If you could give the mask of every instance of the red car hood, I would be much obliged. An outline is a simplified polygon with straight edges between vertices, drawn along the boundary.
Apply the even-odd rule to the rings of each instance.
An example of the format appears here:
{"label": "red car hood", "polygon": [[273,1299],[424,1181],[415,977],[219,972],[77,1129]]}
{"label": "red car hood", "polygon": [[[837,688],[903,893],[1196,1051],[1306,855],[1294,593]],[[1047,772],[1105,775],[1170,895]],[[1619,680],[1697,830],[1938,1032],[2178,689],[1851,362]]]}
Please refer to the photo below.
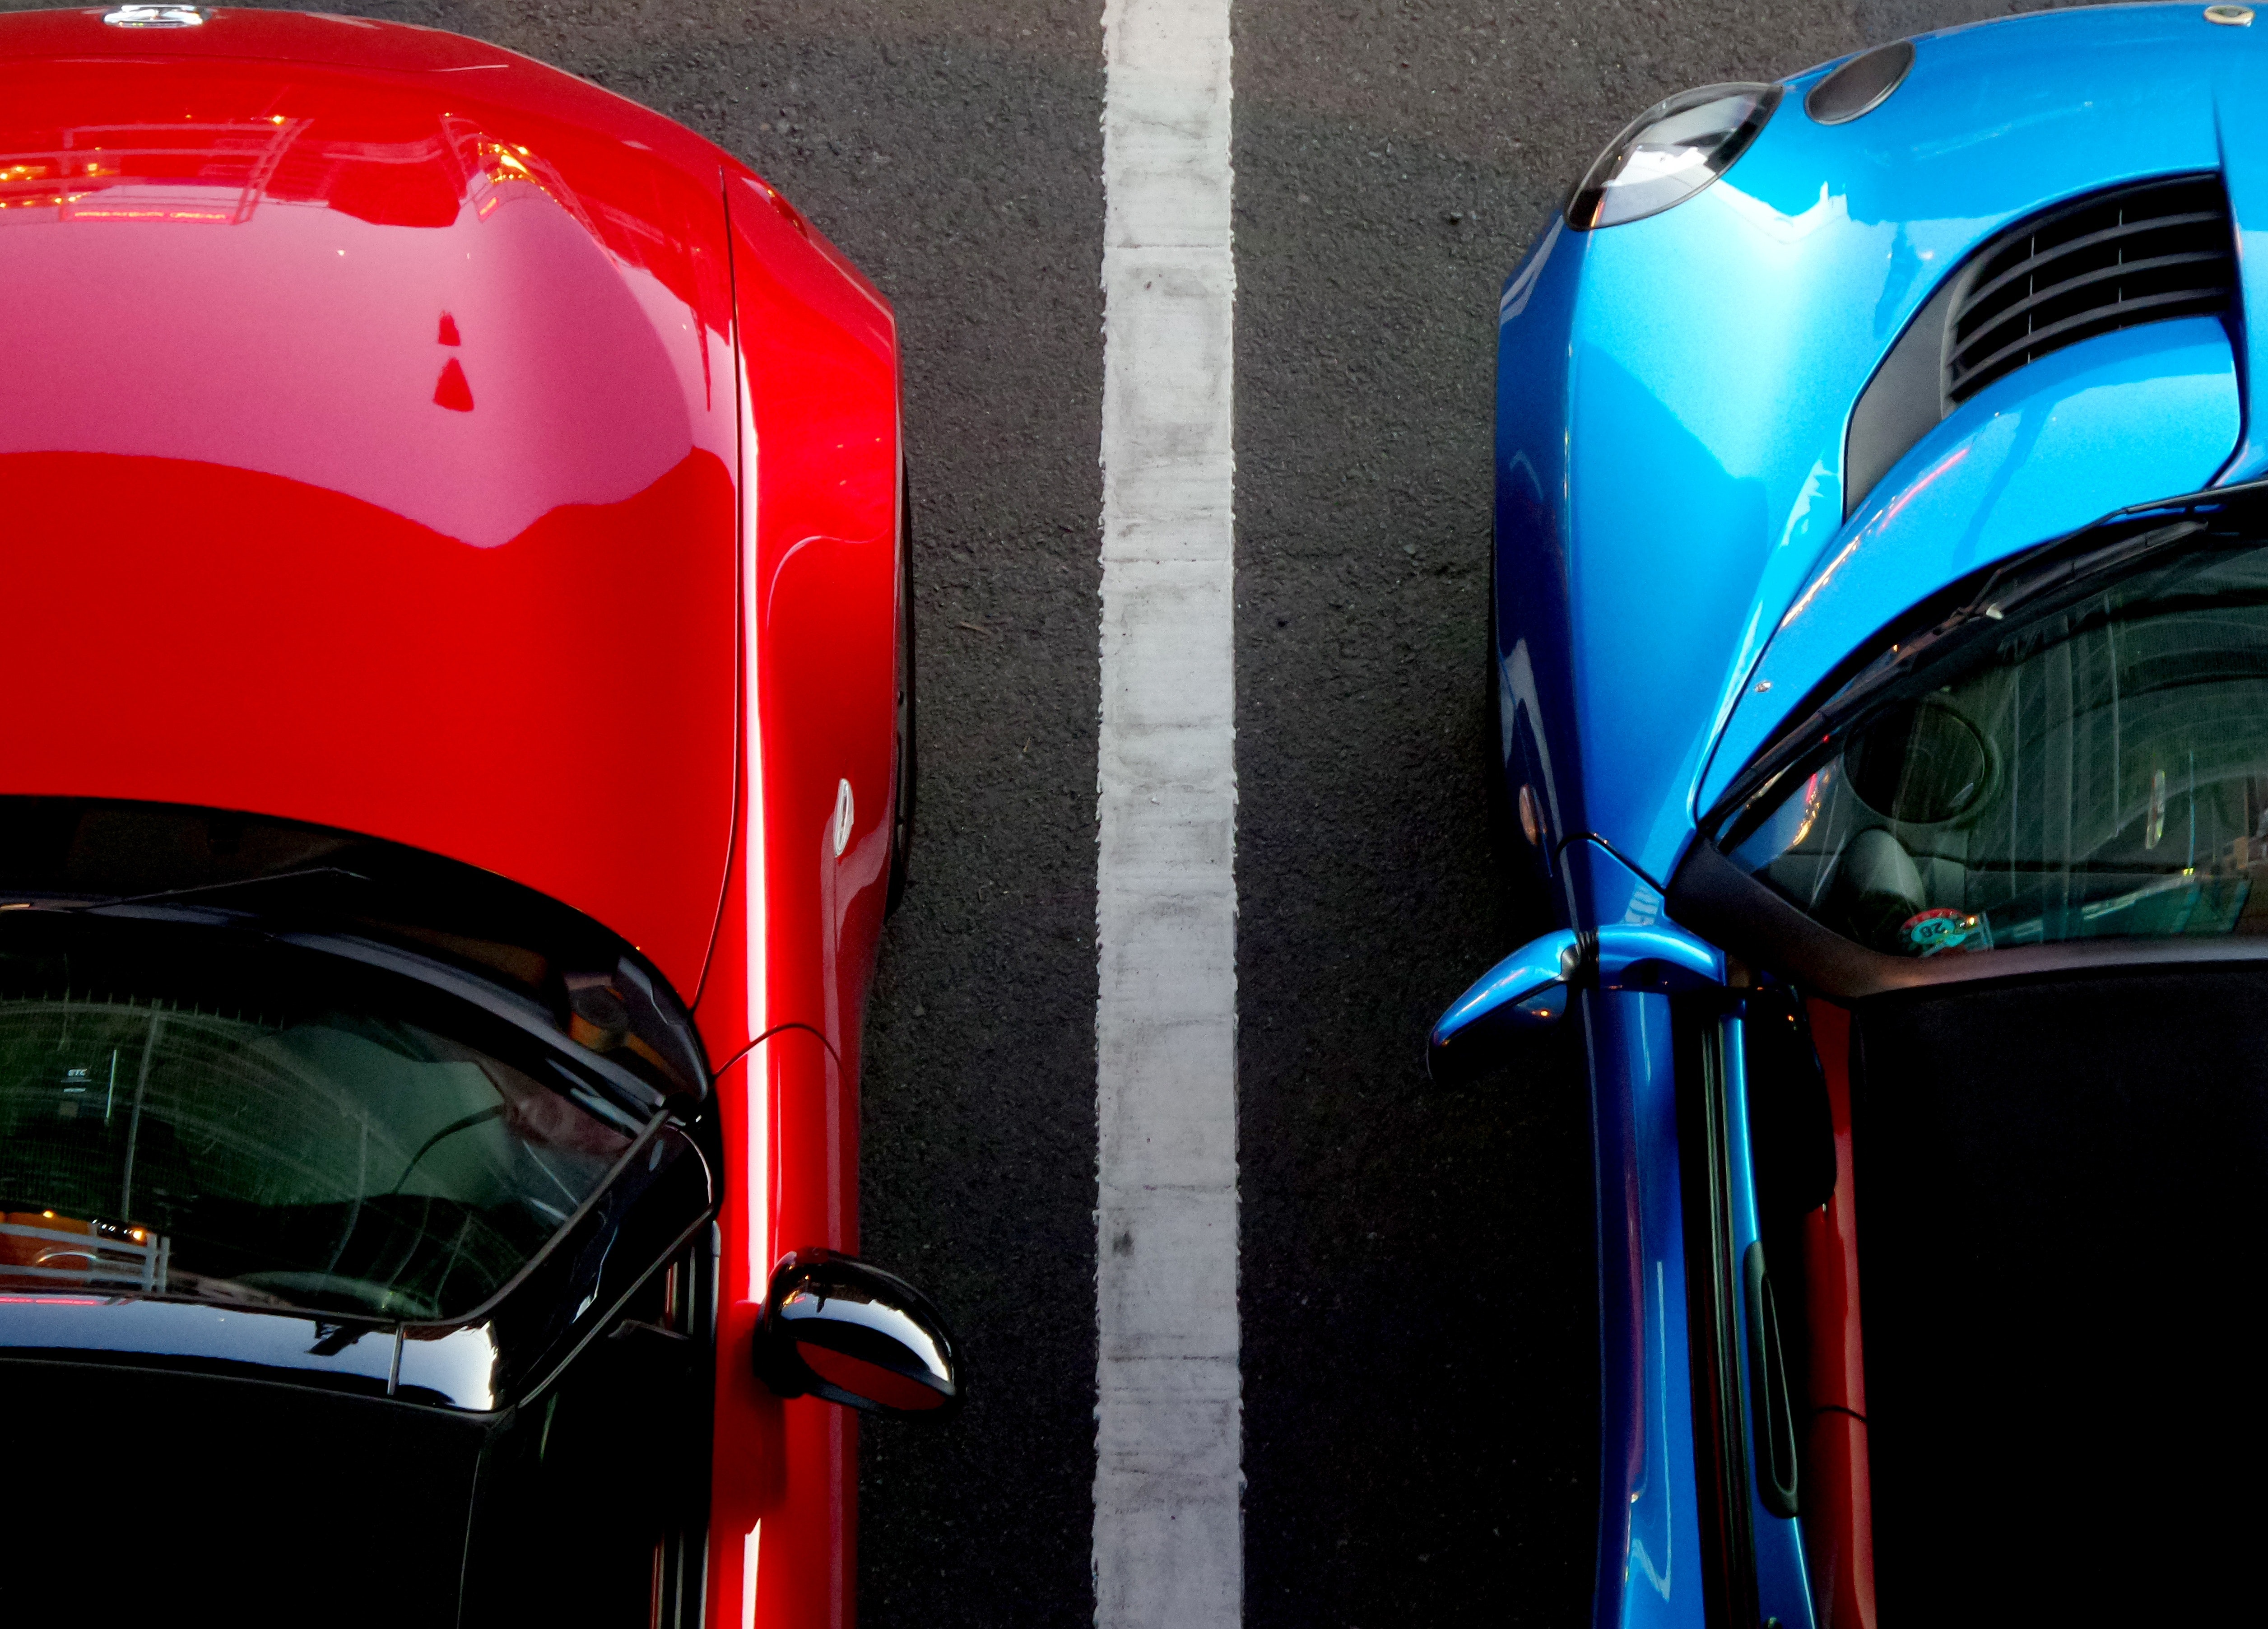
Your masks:
{"label": "red car hood", "polygon": [[711,938],[730,838],[736,683],[736,405],[718,153],[666,122],[523,58],[425,31],[232,11],[180,32],[116,29],[94,11],[0,19],[0,513],[14,625],[0,652],[9,715],[0,792],[121,797],[235,808],[355,829],[490,868],[578,907],[641,946],[690,999]]}

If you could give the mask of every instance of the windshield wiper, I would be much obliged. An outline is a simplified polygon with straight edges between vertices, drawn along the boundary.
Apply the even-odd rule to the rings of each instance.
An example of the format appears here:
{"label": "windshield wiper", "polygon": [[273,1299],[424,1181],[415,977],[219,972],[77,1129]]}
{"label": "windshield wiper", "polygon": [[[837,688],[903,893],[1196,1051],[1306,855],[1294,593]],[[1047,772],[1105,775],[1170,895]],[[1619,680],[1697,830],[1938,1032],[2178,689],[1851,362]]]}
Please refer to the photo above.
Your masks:
{"label": "windshield wiper", "polygon": [[1812,691],[1813,704],[1797,708],[1729,785],[1699,824],[1722,848],[1745,837],[1744,812],[1758,807],[1781,778],[1822,760],[1852,723],[1896,687],[1916,684],[1980,640],[1997,638],[2011,615],[2026,621],[2048,614],[2056,598],[2076,599],[2148,568],[2198,538],[2223,534],[2268,511],[2268,482],[2255,482],[2126,507],[1950,584],[1909,613],[1902,636],[1839,663]]}
{"label": "windshield wiper", "polygon": [[36,910],[74,912],[150,903],[238,889],[270,883],[329,876],[367,883],[370,878],[342,867],[327,866],[305,868],[133,896],[70,900],[50,903],[40,898],[18,898],[0,904],[0,910]]}

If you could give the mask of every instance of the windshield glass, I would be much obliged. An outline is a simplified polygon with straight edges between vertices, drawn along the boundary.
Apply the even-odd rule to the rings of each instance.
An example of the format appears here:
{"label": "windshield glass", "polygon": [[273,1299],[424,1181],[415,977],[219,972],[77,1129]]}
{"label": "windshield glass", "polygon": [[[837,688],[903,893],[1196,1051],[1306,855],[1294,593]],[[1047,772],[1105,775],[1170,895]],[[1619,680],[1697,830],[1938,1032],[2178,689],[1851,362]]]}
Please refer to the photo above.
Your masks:
{"label": "windshield glass", "polygon": [[228,928],[27,910],[0,915],[0,1290],[130,1294],[442,1320],[472,1310],[504,1286],[600,1185],[634,1139],[637,1123],[606,1103],[555,1054],[511,1025],[420,982]]}
{"label": "windshield glass", "polygon": [[2047,596],[2029,614],[1980,607],[1955,655],[1912,675],[1836,734],[1831,751],[1783,782],[1733,825],[1730,857],[1826,925],[1877,951],[1916,957],[2096,937],[2236,933],[2268,929],[2268,893],[2256,887],[2268,858],[2268,545],[2220,534],[2110,580]]}

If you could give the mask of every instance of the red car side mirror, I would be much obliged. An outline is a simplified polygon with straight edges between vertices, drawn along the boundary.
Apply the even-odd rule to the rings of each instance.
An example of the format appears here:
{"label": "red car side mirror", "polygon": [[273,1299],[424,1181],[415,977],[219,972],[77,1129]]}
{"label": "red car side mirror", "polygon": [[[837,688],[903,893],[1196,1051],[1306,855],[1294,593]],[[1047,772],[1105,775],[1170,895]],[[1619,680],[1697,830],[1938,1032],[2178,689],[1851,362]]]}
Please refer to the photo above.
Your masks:
{"label": "red car side mirror", "polygon": [[903,1279],[851,1257],[820,1249],[786,1254],[774,1269],[755,1343],[758,1377],[782,1397],[810,1395],[870,1412],[943,1418],[957,1411],[961,1401],[954,1337],[936,1305]]}

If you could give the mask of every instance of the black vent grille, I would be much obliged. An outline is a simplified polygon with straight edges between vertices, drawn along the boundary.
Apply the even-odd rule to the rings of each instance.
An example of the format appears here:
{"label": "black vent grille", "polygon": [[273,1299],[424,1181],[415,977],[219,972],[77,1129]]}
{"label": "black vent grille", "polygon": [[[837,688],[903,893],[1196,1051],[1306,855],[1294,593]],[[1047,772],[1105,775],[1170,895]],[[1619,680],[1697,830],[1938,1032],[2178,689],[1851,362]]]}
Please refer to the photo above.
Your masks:
{"label": "black vent grille", "polygon": [[2018,227],[1966,270],[1955,298],[1944,350],[1944,390],[1949,404],[1962,402],[1994,380],[2054,350],[2102,333],[2166,318],[2227,313],[2233,306],[2235,276],[2232,229],[2225,194],[2217,175],[2161,181],[2095,196],[2041,216]]}

